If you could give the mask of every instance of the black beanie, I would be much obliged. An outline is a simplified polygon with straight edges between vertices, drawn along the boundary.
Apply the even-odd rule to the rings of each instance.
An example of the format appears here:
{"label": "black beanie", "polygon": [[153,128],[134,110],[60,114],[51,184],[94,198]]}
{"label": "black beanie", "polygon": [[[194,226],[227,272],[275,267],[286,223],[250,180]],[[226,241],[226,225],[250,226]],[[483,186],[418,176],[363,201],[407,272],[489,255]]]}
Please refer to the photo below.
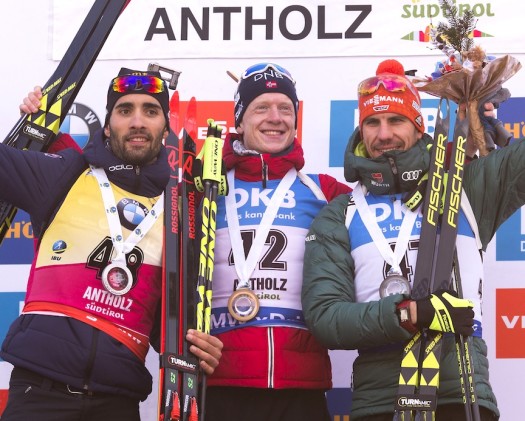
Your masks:
{"label": "black beanie", "polygon": [[[109,122],[109,118],[117,100],[123,96],[130,94],[147,94],[158,100],[162,108],[166,121],[167,128],[169,128],[169,93],[167,85],[163,80],[163,88],[162,92],[156,93],[151,93],[144,89],[142,85],[138,83],[134,86],[130,86],[126,92],[118,92],[113,89],[114,78],[110,83],[108,90],[107,97],[105,125]],[[139,76],[153,76],[162,79],[160,72],[156,71],[138,71],[125,68],[121,68],[117,77],[128,75]]]}
{"label": "black beanie", "polygon": [[[257,97],[266,93],[282,93],[289,97],[293,104],[296,117],[295,126],[297,129],[297,115],[299,103],[294,82],[288,72],[280,66],[269,63],[268,64],[260,63],[262,64],[252,66],[246,70],[241,78],[237,88],[234,99],[235,104],[234,109],[235,127],[239,127],[245,112],[250,103]],[[261,67],[261,71],[257,71],[248,77],[244,76],[252,68]],[[277,69],[283,69],[282,73]]]}

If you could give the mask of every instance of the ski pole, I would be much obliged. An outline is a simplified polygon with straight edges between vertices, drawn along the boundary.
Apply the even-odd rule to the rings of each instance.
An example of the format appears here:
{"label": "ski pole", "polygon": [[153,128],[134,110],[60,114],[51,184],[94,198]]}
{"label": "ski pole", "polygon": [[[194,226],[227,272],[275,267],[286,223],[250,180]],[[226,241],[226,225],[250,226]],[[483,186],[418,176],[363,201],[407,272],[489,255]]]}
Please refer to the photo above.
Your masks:
{"label": "ski pole", "polygon": [[[474,366],[471,357],[470,349],[472,342],[471,336],[466,338],[460,335],[456,335],[456,344],[460,374],[462,377],[462,391],[465,405],[466,421],[480,421],[480,415],[474,379]],[[454,274],[455,290],[457,291],[458,297],[463,298],[462,286],[457,253],[457,248],[454,251]]]}
{"label": "ski pole", "polygon": [[[222,168],[222,127],[216,124],[213,119],[208,119],[208,131],[203,147],[196,160],[195,170],[199,175],[195,177],[195,185],[198,190],[205,193],[202,200],[202,221],[198,279],[197,284],[198,295],[197,300],[197,330],[210,334],[211,320],[212,286],[214,263],[215,233],[216,228],[217,198],[223,177]],[[202,375],[199,398],[201,404],[199,413],[204,420],[205,408],[206,375]],[[202,173],[199,167],[199,161],[202,166]]]}

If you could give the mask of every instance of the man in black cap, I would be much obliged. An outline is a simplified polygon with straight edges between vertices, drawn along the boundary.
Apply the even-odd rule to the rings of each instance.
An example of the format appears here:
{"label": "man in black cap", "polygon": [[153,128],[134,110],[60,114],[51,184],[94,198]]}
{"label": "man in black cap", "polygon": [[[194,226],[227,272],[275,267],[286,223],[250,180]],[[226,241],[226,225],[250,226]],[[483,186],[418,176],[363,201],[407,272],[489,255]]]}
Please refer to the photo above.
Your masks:
{"label": "man in black cap", "polygon": [[208,378],[206,421],[326,421],[330,420],[325,393],[331,386],[331,366],[327,350],[321,346],[306,329],[300,300],[305,235],[314,217],[328,200],[351,189],[328,175],[307,175],[300,172],[304,165],[303,148],[296,137],[299,105],[294,79],[286,69],[274,63],[260,63],[250,67],[241,76],[235,95],[235,119],[236,133],[227,135],[223,150],[223,157],[228,173],[229,195],[218,199],[212,311],[212,331],[224,344],[221,361],[213,375]]}
{"label": "man in black cap", "polygon": [[[36,420],[42,421],[101,420],[140,420],[139,405],[151,392],[152,378],[144,364],[161,292],[162,237],[163,231],[163,194],[170,172],[163,140],[168,135],[169,96],[167,88],[158,72],[144,72],[122,69],[111,82],[107,97],[107,113],[104,128],[91,139],[83,154],[68,148],[57,154],[44,154],[0,145],[0,198],[31,214],[35,236],[41,238],[30,273],[25,303],[21,316],[14,321],[2,345],[0,356],[13,365],[7,406],[1,421]],[[222,343],[217,338],[192,330],[187,333],[191,351],[200,359],[204,373],[212,374],[221,355]],[[24,112],[31,112],[39,106],[39,89],[26,98]],[[118,288],[110,281],[115,277],[119,279]]]}

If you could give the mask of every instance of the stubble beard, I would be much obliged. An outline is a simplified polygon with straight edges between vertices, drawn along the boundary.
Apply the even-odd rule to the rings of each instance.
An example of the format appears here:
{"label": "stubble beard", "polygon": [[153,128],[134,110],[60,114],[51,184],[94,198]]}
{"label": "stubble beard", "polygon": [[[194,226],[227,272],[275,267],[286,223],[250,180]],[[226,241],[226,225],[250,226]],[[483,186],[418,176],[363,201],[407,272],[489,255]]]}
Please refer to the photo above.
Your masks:
{"label": "stubble beard", "polygon": [[[149,132],[139,131],[135,131],[119,137],[110,127],[110,134],[109,145],[114,155],[121,160],[128,164],[141,166],[149,164],[155,161],[160,151],[162,140],[162,134],[160,134],[155,137]],[[147,148],[138,148],[130,147],[127,142],[127,138],[135,134],[140,134],[147,139]]]}

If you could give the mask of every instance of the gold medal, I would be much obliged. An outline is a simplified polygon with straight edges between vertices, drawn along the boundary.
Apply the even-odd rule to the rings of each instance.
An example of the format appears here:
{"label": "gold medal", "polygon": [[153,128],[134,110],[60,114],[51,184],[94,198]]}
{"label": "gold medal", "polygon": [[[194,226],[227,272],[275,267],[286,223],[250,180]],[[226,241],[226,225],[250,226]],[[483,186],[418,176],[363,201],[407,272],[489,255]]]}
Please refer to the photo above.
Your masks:
{"label": "gold medal", "polygon": [[228,309],[233,318],[239,321],[247,321],[253,319],[259,311],[260,304],[258,298],[252,290],[248,288],[238,288],[230,297],[228,303]]}

